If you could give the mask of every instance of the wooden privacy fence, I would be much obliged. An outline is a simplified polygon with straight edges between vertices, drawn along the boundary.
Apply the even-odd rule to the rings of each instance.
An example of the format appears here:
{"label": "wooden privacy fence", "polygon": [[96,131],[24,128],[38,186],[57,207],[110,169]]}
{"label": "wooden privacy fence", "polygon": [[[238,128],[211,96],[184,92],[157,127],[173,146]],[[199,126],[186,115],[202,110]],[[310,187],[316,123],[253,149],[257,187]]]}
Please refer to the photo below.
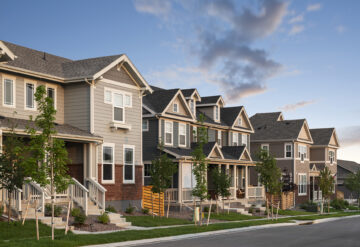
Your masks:
{"label": "wooden privacy fence", "polygon": [[[273,203],[276,204],[279,202],[280,202],[280,208],[283,210],[285,210],[293,207],[294,205],[294,192],[283,192],[279,195],[277,195],[273,197]],[[266,194],[267,200],[271,201],[271,197],[268,193]]]}
{"label": "wooden privacy fence", "polygon": [[[143,186],[142,201],[142,207],[148,209],[152,213],[159,215],[160,213],[159,211],[161,210],[161,216],[164,216],[164,193],[161,193],[159,198],[159,194],[157,193],[153,193],[151,190],[152,186]],[[159,204],[160,201],[160,206]]]}

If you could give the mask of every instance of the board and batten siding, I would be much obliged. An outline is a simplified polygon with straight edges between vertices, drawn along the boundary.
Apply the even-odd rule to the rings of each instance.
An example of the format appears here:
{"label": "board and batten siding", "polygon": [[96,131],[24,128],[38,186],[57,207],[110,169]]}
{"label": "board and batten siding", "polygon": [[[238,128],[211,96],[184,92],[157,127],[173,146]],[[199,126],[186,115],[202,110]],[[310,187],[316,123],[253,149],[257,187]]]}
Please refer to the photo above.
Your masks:
{"label": "board and batten siding", "polygon": [[[0,115],[7,117],[12,117],[17,118],[24,119],[28,120],[30,115],[36,116],[38,112],[37,110],[29,110],[25,109],[25,82],[35,82],[36,86],[37,87],[41,85],[47,85],[52,86],[56,88],[56,107],[57,111],[56,116],[56,122],[60,124],[64,124],[64,89],[61,85],[47,82],[35,79],[30,79],[18,75],[14,75],[5,73],[0,73],[0,80],[1,84],[0,89]],[[3,81],[4,77],[8,77],[14,80],[15,84],[15,107],[9,107],[3,106]],[[14,115],[15,110],[16,114]]]}
{"label": "board and batten siding", "polygon": [[65,123],[69,124],[76,127],[86,131],[90,131],[90,86],[84,82],[83,83],[79,83],[67,85],[64,87],[65,91]]}
{"label": "board and batten siding", "polygon": [[[142,145],[141,147],[142,139],[142,105],[141,107],[142,98],[138,89],[133,89],[112,84],[100,81],[96,84],[94,91],[94,134],[98,135],[103,137],[103,143],[115,143],[115,164],[123,164],[123,152],[124,144],[135,146],[135,165],[142,165]],[[132,107],[125,107],[125,124],[131,126],[131,130],[109,128],[113,120],[113,105],[104,103],[104,87],[116,90],[120,90],[132,94]],[[102,149],[101,146],[98,150],[98,163],[102,164]]]}

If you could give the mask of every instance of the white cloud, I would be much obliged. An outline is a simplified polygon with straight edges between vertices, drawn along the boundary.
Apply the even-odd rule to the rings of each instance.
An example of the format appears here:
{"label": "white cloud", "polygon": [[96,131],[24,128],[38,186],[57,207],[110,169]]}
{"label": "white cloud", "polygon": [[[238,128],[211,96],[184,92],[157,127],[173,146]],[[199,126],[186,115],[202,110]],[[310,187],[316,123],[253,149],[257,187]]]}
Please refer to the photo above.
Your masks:
{"label": "white cloud", "polygon": [[294,25],[289,32],[289,35],[295,35],[304,31],[305,28],[304,25]]}
{"label": "white cloud", "polygon": [[349,126],[347,127],[341,128],[337,131],[338,133],[340,144],[343,146],[347,146],[360,145],[360,126]]}
{"label": "white cloud", "polygon": [[152,14],[159,17],[162,16],[167,16],[170,12],[172,8],[171,3],[170,1],[156,0],[135,0],[134,3],[135,8],[138,12],[149,13],[147,14]]}
{"label": "white cloud", "polygon": [[336,31],[340,34],[346,31],[346,27],[342,25],[339,25],[335,27]]}
{"label": "white cloud", "polygon": [[293,111],[299,108],[301,108],[311,104],[313,104],[317,101],[313,100],[308,100],[310,101],[301,101],[294,104],[288,104],[284,106],[279,108],[280,110],[287,111]]}
{"label": "white cloud", "polygon": [[311,12],[313,11],[317,11],[321,9],[322,7],[323,6],[319,3],[315,3],[317,4],[312,4],[307,6],[307,11]]}
{"label": "white cloud", "polygon": [[304,20],[304,14],[299,14],[301,15],[298,15],[294,17],[289,20],[289,24],[291,24],[301,22]]}

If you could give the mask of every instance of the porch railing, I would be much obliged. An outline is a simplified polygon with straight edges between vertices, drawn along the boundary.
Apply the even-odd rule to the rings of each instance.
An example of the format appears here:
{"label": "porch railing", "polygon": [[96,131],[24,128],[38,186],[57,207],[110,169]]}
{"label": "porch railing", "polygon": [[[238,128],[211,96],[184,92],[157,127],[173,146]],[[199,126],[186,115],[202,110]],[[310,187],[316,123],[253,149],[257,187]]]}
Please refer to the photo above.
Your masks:
{"label": "porch railing", "polygon": [[192,189],[182,189],[182,201],[191,201],[193,200]]}
{"label": "porch railing", "polygon": [[265,198],[265,191],[263,186],[248,186],[248,198],[250,199],[252,199],[257,198],[255,199]]}
{"label": "porch railing", "polygon": [[22,190],[17,188],[13,193],[9,194],[7,190],[3,189],[2,190],[2,197],[3,202],[5,202],[8,206],[9,204],[9,200],[11,196],[11,207],[18,212],[21,211],[22,211],[21,205],[22,199],[21,201],[22,194]]}
{"label": "porch railing", "polygon": [[35,204],[37,205],[37,209],[41,211],[42,212],[44,212],[45,208],[45,200],[46,198],[44,190],[41,187],[41,186],[34,182],[28,182],[23,185],[23,200],[27,201],[29,199],[31,204]]}
{"label": "porch railing", "polygon": [[234,188],[230,187],[230,198],[234,199],[235,197],[236,199],[236,189],[237,188],[233,187]]}
{"label": "porch railing", "polygon": [[166,203],[168,201],[173,202],[177,202],[178,200],[178,189],[174,188],[170,188],[165,191],[165,197],[164,199]]}
{"label": "porch railing", "polygon": [[84,210],[86,216],[87,214],[88,216],[88,196],[89,190],[85,187],[77,180],[74,178],[72,178],[73,184],[70,184],[69,188],[70,196],[71,200],[74,202]]}
{"label": "porch railing", "polygon": [[86,181],[87,187],[89,191],[89,198],[97,205],[102,209],[105,209],[105,194],[107,190],[101,185],[96,181],[90,178],[87,178]]}
{"label": "porch railing", "polygon": [[318,201],[322,200],[322,191],[321,190],[317,191],[314,190],[313,193],[313,201]]}

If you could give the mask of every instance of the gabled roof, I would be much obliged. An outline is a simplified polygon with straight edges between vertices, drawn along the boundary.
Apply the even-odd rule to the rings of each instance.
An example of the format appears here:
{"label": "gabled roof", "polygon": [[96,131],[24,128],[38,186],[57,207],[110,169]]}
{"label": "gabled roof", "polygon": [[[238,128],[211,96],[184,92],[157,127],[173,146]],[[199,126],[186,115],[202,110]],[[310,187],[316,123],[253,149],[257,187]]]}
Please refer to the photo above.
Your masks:
{"label": "gabled roof", "polygon": [[196,115],[197,121],[198,119],[199,121],[201,113],[203,116],[204,114],[205,120],[204,118],[204,123],[212,124],[217,125],[226,126],[230,126],[226,123],[221,119],[220,118],[220,122],[215,122],[212,118],[208,116],[204,113],[199,111],[196,111]]}
{"label": "gabled roof", "polygon": [[227,125],[232,126],[243,108],[243,106],[237,106],[235,107],[225,107],[221,108],[221,112],[220,116],[222,121],[227,124]]}
{"label": "gabled roof", "polygon": [[155,91],[151,94],[146,95],[143,99],[143,104],[150,108],[152,110],[156,113],[161,113],[164,111],[171,101],[175,96],[179,90],[180,89],[171,89],[167,90],[157,90]]}
{"label": "gabled roof", "polygon": [[149,86],[151,87],[153,91],[163,90],[167,90],[166,89],[155,86],[151,85]]}
{"label": "gabled roof", "polygon": [[8,49],[2,41],[0,41],[0,62],[10,61],[15,59],[16,57],[11,50]]}
{"label": "gabled roof", "polygon": [[261,125],[272,123],[274,122],[283,120],[283,117],[281,112],[270,112],[266,113],[257,113],[251,117],[250,116],[250,120],[254,128],[256,128],[260,126]]}
{"label": "gabled roof", "polygon": [[[316,129],[310,129],[311,135],[313,139],[314,143],[314,145],[328,146],[330,143],[331,137],[333,136],[335,129],[336,128],[320,128]],[[337,139],[336,136],[335,138]]]}
{"label": "gabled roof", "polygon": [[181,90],[183,94],[186,99],[190,99],[193,95],[195,95],[197,99],[197,101],[201,101],[201,98],[197,90],[198,89],[193,88],[191,89],[181,89]]}
{"label": "gabled roof", "polygon": [[221,95],[217,95],[215,96],[211,96],[201,97],[201,102],[196,104],[198,105],[196,106],[202,107],[200,106],[210,105],[214,105],[218,103],[220,100],[223,106],[225,104],[223,99]]}
{"label": "gabled roof", "polygon": [[[182,148],[168,147],[164,147],[163,151],[175,157],[176,158],[187,157],[191,157],[193,152],[197,146],[197,143],[191,143],[191,148]],[[208,157],[216,145],[216,142],[209,142],[203,145],[203,151],[206,157]]]}
{"label": "gabled roof", "polygon": [[244,152],[246,148],[245,144],[240,146],[224,146],[221,148],[225,159],[230,159],[239,160]]}
{"label": "gabled roof", "polygon": [[343,160],[338,159],[337,161],[337,165],[344,169],[348,170],[349,172],[356,173],[360,170],[360,164],[356,162],[353,161]]}

